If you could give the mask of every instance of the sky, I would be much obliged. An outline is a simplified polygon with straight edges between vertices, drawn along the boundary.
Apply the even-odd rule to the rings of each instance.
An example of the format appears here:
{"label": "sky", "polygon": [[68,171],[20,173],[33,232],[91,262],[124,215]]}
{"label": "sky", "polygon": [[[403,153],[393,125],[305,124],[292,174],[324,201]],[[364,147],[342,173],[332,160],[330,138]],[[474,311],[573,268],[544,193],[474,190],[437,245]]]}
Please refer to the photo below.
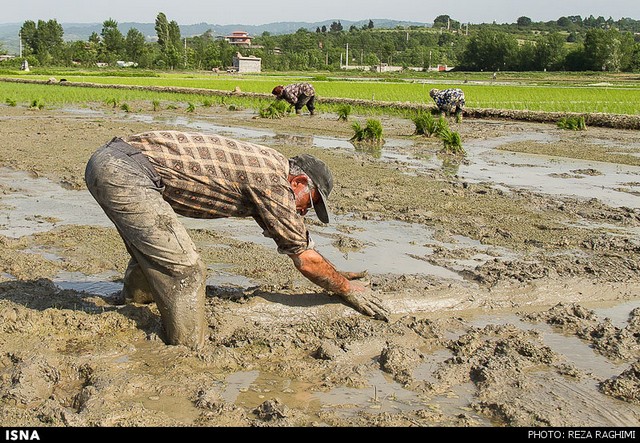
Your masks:
{"label": "sky", "polygon": [[600,17],[618,19],[625,17],[640,20],[640,0],[634,0],[465,0],[443,1],[419,0],[322,0],[318,1],[298,0],[225,0],[58,0],[0,0],[0,24],[54,19],[61,23],[101,23],[108,19],[123,22],[154,23],[158,13],[163,12],[169,21],[175,21],[180,25],[203,23],[223,25],[243,24],[250,25],[260,25],[278,22],[306,22],[311,23],[329,20],[344,20],[353,21],[373,19],[386,19],[430,23],[439,15],[448,15],[454,20],[464,23],[515,23],[519,17],[525,16],[535,21],[550,21],[565,16]]}

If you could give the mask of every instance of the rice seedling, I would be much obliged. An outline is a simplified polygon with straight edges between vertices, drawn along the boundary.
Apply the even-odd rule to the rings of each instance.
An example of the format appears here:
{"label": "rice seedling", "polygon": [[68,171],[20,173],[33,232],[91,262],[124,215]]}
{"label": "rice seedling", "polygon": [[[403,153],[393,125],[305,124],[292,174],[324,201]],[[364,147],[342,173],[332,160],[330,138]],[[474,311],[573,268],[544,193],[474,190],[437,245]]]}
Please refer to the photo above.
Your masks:
{"label": "rice seedling", "polygon": [[359,142],[369,142],[378,143],[382,141],[383,132],[383,128],[379,120],[369,119],[364,127],[358,122],[352,122],[352,128],[354,131],[354,136],[349,140]]}
{"label": "rice seedling", "polygon": [[271,102],[267,107],[260,110],[259,115],[260,117],[265,118],[278,119],[286,116],[290,111],[290,105],[282,100],[277,100]]}
{"label": "rice seedling", "polygon": [[44,106],[44,102],[40,99],[33,99],[32,101],[31,99],[30,109],[43,109],[45,105]]}
{"label": "rice seedling", "polygon": [[438,121],[435,120],[432,113],[428,112],[421,111],[416,115],[412,119],[415,125],[415,135],[426,135],[427,137],[431,137],[437,132],[438,128]]}
{"label": "rice seedling", "polygon": [[338,118],[339,121],[348,121],[349,116],[352,112],[352,106],[348,104],[342,104],[344,105],[339,105],[337,110]]}
{"label": "rice seedling", "polygon": [[111,105],[114,109],[118,107],[118,99],[114,97],[111,97],[104,101],[107,105]]}
{"label": "rice seedling", "polygon": [[586,130],[585,120],[584,116],[572,116],[568,117],[564,117],[559,120],[557,124],[558,128],[562,129],[575,130]]}
{"label": "rice seedling", "polygon": [[127,113],[131,112],[130,105],[127,103],[123,103],[120,105],[120,109],[125,112]]}
{"label": "rice seedling", "polygon": [[444,119],[445,123],[440,122],[438,130],[438,135],[443,142],[443,147],[441,153],[465,156],[466,154],[462,146],[461,138],[459,133],[452,130],[450,128]]}
{"label": "rice seedling", "polygon": [[14,99],[10,98],[6,98],[5,102],[6,102],[7,105],[13,107],[17,106],[17,101]]}
{"label": "rice seedling", "polygon": [[154,112],[155,112],[159,111],[160,107],[160,101],[156,99],[152,101],[152,108]]}
{"label": "rice seedling", "polygon": [[196,109],[194,104],[190,102],[188,102],[186,110],[186,112],[192,113],[195,112],[195,108]]}

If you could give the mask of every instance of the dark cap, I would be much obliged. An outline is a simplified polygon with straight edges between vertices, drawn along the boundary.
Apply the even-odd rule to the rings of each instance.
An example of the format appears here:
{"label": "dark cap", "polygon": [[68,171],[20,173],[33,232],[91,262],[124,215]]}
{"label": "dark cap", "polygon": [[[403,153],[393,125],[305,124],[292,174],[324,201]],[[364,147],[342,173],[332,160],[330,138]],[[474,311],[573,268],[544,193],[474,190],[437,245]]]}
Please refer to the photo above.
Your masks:
{"label": "dark cap", "polygon": [[333,177],[331,172],[324,162],[309,154],[301,154],[291,159],[292,163],[300,167],[313,182],[320,195],[320,202],[314,203],[314,207],[317,217],[324,223],[329,223],[329,215],[326,203],[333,187]]}
{"label": "dark cap", "polygon": [[276,96],[280,96],[282,93],[283,89],[284,89],[282,85],[278,85],[272,90],[272,94]]}

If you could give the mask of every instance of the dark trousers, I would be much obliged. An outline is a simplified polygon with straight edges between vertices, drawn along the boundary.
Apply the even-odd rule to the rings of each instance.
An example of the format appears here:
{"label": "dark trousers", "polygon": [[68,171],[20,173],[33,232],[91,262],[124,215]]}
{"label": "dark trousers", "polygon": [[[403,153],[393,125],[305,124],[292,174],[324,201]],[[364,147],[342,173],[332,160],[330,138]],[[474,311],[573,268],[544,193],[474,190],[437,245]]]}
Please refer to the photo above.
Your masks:
{"label": "dark trousers", "polygon": [[296,113],[300,113],[301,109],[306,106],[310,113],[313,114],[315,110],[315,96],[307,96],[302,93],[299,97],[297,102],[295,106]]}

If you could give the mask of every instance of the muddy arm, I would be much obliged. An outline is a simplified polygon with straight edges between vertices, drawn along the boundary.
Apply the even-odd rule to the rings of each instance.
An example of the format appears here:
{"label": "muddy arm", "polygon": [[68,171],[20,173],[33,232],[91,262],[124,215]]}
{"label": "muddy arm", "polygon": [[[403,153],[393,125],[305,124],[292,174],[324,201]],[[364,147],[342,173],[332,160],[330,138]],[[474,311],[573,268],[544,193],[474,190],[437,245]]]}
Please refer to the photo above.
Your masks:
{"label": "muddy arm", "polygon": [[352,280],[363,277],[367,273],[358,273],[340,272],[327,260],[315,250],[310,249],[298,254],[290,255],[297,269],[308,279],[319,286],[340,296],[350,306],[363,314],[379,319],[388,321],[388,314],[380,302],[373,294],[370,288],[361,283]]}

